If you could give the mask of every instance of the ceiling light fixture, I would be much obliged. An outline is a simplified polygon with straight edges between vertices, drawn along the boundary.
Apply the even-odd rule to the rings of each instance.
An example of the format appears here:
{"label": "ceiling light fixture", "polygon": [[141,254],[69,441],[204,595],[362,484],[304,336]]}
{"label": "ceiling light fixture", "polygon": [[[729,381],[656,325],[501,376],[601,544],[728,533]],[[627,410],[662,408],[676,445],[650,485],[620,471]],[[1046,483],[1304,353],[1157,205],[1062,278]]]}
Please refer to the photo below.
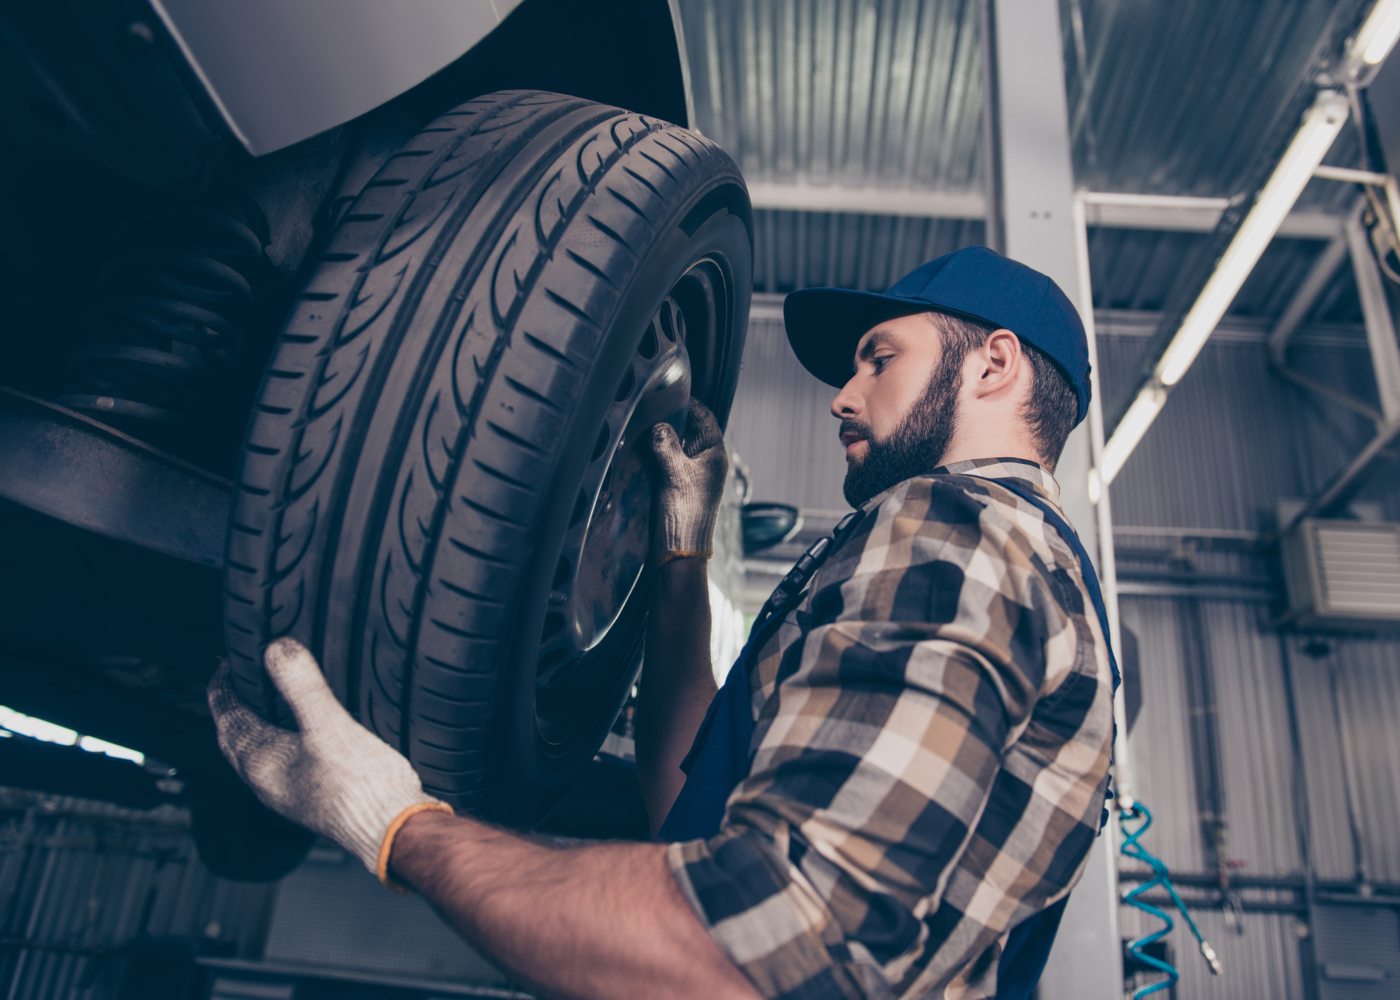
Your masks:
{"label": "ceiling light fixture", "polygon": [[1303,122],[1207,281],[1154,370],[1154,377],[1165,386],[1173,386],[1186,373],[1294,205],[1300,193],[1334,141],[1348,114],[1347,102],[1339,92],[1327,91],[1320,94],[1304,117]]}
{"label": "ceiling light fixture", "polygon": [[1359,64],[1366,67],[1378,66],[1386,60],[1400,35],[1400,0],[1378,0],[1368,16],[1348,46],[1348,64]]}
{"label": "ceiling light fixture", "polygon": [[[1148,379],[1105,445],[1100,472],[1103,486],[1111,483],[1165,403],[1167,392],[1183,377],[1201,351],[1336,138],[1349,113],[1346,99],[1340,92],[1328,90],[1317,95],[1275,169],[1265,183],[1198,296],[1182,320]],[[1383,0],[1382,5],[1393,3],[1400,11],[1400,0]]]}
{"label": "ceiling light fixture", "polygon": [[1150,384],[1140,392],[1116,427],[1113,434],[1103,449],[1099,474],[1102,486],[1111,483],[1153,422],[1165,403],[1167,390],[1164,386]]}

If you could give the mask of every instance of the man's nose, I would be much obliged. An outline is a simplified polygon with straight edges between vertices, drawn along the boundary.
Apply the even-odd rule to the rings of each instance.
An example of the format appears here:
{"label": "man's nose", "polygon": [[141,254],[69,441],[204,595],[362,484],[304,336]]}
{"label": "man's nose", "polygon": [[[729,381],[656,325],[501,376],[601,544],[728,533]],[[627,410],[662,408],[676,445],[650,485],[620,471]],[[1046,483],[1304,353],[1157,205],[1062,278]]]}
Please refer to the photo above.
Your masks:
{"label": "man's nose", "polygon": [[862,407],[860,397],[852,388],[853,377],[834,398],[831,405],[831,414],[838,419],[845,419],[859,416]]}

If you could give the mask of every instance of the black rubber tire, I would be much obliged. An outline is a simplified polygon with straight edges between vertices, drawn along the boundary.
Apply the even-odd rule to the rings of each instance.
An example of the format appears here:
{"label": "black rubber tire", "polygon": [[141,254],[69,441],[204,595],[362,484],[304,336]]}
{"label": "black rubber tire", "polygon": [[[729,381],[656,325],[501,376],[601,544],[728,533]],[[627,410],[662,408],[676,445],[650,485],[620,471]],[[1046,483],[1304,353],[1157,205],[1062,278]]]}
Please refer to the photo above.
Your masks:
{"label": "black rubber tire", "polygon": [[548,593],[587,463],[623,374],[679,276],[701,260],[725,285],[707,343],[690,338],[695,393],[725,418],[737,378],[751,283],[752,237],[747,193],[734,162],[707,139],[668,123],[560,95],[520,91],[488,95],[443,114],[389,159],[342,218],[273,350],[249,424],[228,539],[225,633],[237,691],[272,719],[288,724],[259,662],[266,642],[293,634],[316,651],[337,694],[368,727],[409,756],[430,791],[462,809],[522,823],[538,819],[594,754],[633,682],[644,628],[644,585],[633,591],[606,674],[590,677],[590,716],[561,736],[543,732],[536,711],[536,660]]}

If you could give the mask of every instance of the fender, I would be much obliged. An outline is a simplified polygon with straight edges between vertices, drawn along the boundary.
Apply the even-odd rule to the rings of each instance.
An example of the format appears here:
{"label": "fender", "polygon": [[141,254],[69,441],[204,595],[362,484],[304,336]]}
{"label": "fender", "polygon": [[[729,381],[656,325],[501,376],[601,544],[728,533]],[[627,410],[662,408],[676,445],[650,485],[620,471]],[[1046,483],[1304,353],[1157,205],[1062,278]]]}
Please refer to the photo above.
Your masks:
{"label": "fender", "polygon": [[683,61],[673,7],[667,0],[610,0],[606,5],[568,0],[461,0],[446,4],[345,4],[338,0],[245,0],[237,4],[209,4],[203,0],[150,0],[153,8],[232,136],[253,156],[269,154],[351,121],[397,99],[427,116],[480,93],[516,87],[554,90],[657,115],[680,124],[687,122]]}

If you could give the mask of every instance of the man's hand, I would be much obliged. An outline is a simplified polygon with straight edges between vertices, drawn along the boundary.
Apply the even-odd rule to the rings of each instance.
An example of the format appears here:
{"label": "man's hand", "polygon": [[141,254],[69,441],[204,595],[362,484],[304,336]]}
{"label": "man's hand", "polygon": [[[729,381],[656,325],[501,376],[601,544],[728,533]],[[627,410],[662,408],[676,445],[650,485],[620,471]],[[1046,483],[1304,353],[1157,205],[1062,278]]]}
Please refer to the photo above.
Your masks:
{"label": "man's hand", "polygon": [[728,465],[718,421],[704,405],[692,399],[683,442],[668,423],[653,428],[652,446],[657,468],[652,557],[656,570],[636,719],[637,762],[652,835],[658,831],[687,777],[679,768],[716,691],[709,652],[711,626],[705,558],[712,554],[712,539]]}
{"label": "man's hand", "polygon": [[651,445],[658,469],[656,488],[656,513],[652,556],[657,566],[678,558],[696,557],[707,558],[712,554],[712,541],[719,503],[722,496],[728,464],[720,428],[712,412],[697,400],[691,400],[683,442],[670,424],[660,423],[653,428]]}
{"label": "man's hand", "polygon": [[353,720],[336,700],[309,651],[293,640],[281,639],[269,646],[265,659],[268,671],[292,710],[300,730],[294,732],[263,722],[238,700],[229,684],[226,664],[216,673],[208,692],[222,750],[265,805],[345,846],[387,883],[416,889],[438,912],[488,956],[547,995],[588,1000],[634,995],[657,1000],[756,998],[751,985],[703,927],[668,867],[663,845],[611,843],[563,848],[539,844],[468,818],[451,816],[448,807],[426,795],[408,760]]}
{"label": "man's hand", "polygon": [[208,700],[222,752],[263,803],[285,817],[339,843],[386,882],[387,838],[414,811],[431,808],[450,812],[450,807],[427,795],[409,761],[353,719],[334,696],[311,653],[294,639],[284,638],[271,643],[264,656],[266,669],[297,720],[298,732],[264,722],[240,701],[230,685],[228,664],[221,665],[208,688]]}

